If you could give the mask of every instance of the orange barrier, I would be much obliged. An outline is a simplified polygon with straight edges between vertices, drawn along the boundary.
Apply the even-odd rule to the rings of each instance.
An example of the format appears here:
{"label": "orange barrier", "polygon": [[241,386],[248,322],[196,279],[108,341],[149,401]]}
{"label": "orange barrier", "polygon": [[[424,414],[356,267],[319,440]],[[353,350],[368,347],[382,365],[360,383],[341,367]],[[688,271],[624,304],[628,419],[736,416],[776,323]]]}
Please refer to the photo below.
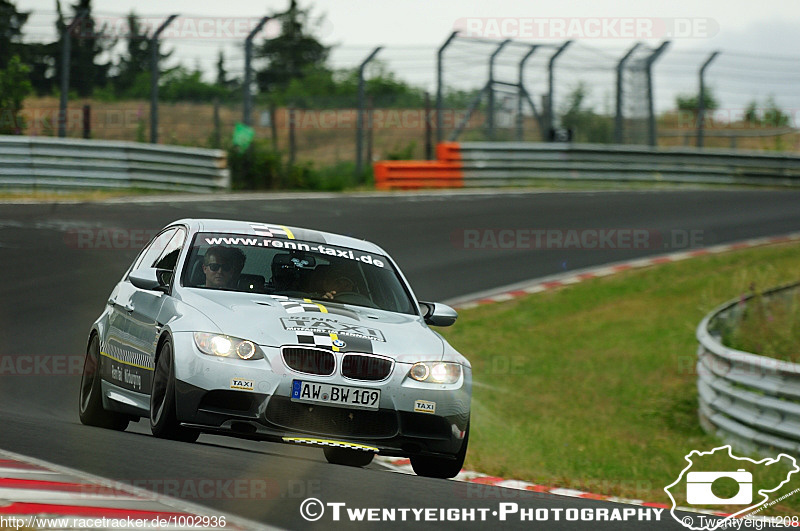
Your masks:
{"label": "orange barrier", "polygon": [[459,188],[464,186],[459,144],[454,142],[446,142],[437,145],[437,161],[379,161],[374,163],[374,169],[375,185],[377,189],[409,189],[432,188]]}

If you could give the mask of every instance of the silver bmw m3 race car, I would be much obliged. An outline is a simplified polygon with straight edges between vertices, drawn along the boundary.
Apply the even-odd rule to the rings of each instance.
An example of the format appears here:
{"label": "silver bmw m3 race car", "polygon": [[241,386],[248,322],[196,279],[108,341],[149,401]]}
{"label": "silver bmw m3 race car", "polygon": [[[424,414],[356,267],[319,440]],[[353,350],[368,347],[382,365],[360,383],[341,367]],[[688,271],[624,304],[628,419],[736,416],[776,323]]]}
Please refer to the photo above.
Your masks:
{"label": "silver bmw m3 race car", "polygon": [[365,241],[319,231],[253,222],[185,219],[168,225],[142,250],[112,292],[104,311],[91,327],[80,388],[79,413],[82,423],[124,431],[130,421],[148,417],[154,436],[192,442],[203,432],[323,447],[328,462],[353,466],[367,466],[376,454],[409,457],[417,475],[450,478],[460,472],[468,446],[472,379],[469,361],[428,326],[451,326],[458,314],[443,304],[418,301],[396,264],[380,247]]}

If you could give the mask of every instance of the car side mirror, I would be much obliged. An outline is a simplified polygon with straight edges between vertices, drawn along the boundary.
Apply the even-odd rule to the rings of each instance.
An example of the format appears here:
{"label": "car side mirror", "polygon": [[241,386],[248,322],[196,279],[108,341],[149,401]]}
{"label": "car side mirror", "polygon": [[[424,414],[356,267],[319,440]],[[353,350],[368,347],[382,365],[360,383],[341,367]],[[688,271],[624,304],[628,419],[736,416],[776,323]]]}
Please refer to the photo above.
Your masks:
{"label": "car side mirror", "polygon": [[457,312],[451,307],[441,303],[426,302],[418,301],[423,312],[423,319],[428,325],[435,326],[450,326],[455,323],[458,316]]}
{"label": "car side mirror", "polygon": [[131,283],[137,288],[145,290],[167,292],[168,286],[162,279],[166,271],[153,268],[143,268],[131,272],[128,277]]}

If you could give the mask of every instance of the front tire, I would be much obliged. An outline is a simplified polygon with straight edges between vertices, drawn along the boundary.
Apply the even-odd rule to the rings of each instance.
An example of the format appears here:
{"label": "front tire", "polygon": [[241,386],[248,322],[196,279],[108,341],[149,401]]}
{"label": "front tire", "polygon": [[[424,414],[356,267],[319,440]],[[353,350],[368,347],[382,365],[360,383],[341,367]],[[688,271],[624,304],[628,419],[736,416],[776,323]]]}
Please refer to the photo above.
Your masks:
{"label": "front tire", "polygon": [[79,417],[82,424],[92,426],[122,431],[126,429],[129,423],[129,417],[120,413],[104,410],[102,403],[100,375],[100,356],[99,339],[96,334],[92,334],[87,349],[81,380],[79,398]]}
{"label": "front tire", "polygon": [[356,450],[334,447],[324,447],[324,454],[328,463],[356,467],[363,467],[369,465],[372,461],[374,457],[374,453],[368,451]]}
{"label": "front tire", "polygon": [[167,338],[159,348],[158,360],[154,371],[151,389],[150,406],[150,422],[151,432],[155,437],[186,442],[195,442],[201,433],[197,430],[181,427],[177,419],[175,393],[175,375],[173,351],[171,341]]}
{"label": "front tire", "polygon": [[447,479],[455,477],[461,470],[465,460],[467,449],[469,436],[470,426],[468,421],[464,439],[461,448],[454,459],[424,456],[413,456],[410,458],[412,467],[415,473],[420,476]]}

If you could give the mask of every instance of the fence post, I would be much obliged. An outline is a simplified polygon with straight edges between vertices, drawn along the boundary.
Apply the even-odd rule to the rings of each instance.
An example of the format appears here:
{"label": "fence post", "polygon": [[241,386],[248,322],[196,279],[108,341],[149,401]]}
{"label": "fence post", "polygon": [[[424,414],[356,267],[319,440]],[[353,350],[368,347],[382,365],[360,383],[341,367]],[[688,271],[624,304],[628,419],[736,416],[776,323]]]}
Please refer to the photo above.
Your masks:
{"label": "fence post", "polygon": [[437,81],[436,104],[436,124],[437,122],[436,132],[437,142],[442,142],[444,137],[443,130],[443,118],[442,114],[443,110],[443,56],[445,50],[458,34],[458,31],[453,31],[437,52]]}
{"label": "fence post", "polygon": [[489,140],[494,140],[494,114],[495,110],[494,85],[494,68],[495,60],[505,46],[511,42],[510,38],[502,41],[491,55],[489,61],[489,68],[487,85],[488,89],[487,120],[487,136]]}
{"label": "fence post", "polygon": [[657,59],[665,52],[671,41],[664,41],[646,60],[646,79],[647,87],[648,109],[648,130],[649,144],[654,147],[657,147],[656,121],[655,117],[653,91],[652,74],[652,66]]}
{"label": "fence post", "polygon": [[363,122],[365,91],[364,71],[367,65],[377,54],[383,48],[380,46],[374,49],[364,61],[360,64],[358,72],[359,79],[358,82],[358,102],[356,126],[356,156],[355,179],[357,183],[362,183],[363,153]]}
{"label": "fence post", "polygon": [[159,37],[163,30],[179,15],[173,14],[168,17],[158,28],[153,35],[150,41],[151,55],[151,101],[150,105],[151,115],[151,125],[150,143],[158,143],[158,83],[159,71],[158,67],[159,53]]}
{"label": "fence post", "polygon": [[213,126],[212,147],[218,150],[221,146],[221,135],[220,112],[220,103],[219,98],[215,98],[213,104]]}
{"label": "fence post", "polygon": [[71,33],[75,26],[81,22],[87,13],[82,10],[76,14],[69,26],[65,27],[62,34],[62,46],[60,96],[60,100],[58,122],[58,136],[62,138],[66,136],[67,115],[67,107],[69,87],[69,79],[71,48]]}
{"label": "fence post", "polygon": [[373,154],[373,98],[371,95],[367,98],[366,115],[366,160],[368,165],[372,164]]}
{"label": "fence post", "polygon": [[527,99],[532,106],[534,114],[539,122],[539,126],[541,127],[541,121],[535,106],[529,97],[527,91],[524,86],[524,68],[527,61],[534,53],[537,49],[539,45],[531,45],[529,50],[520,61],[518,68],[518,84],[517,127],[517,141],[523,141],[523,130],[524,126],[523,119],[523,99]]}
{"label": "fence post", "polygon": [[83,121],[83,139],[91,139],[91,106],[86,103],[83,107],[83,113],[82,117]]}
{"label": "fence post", "polygon": [[253,30],[248,35],[245,40],[245,65],[243,89],[243,123],[248,126],[252,126],[251,110],[252,112],[252,94],[251,90],[252,80],[252,64],[253,46],[252,42],[255,36],[272,17],[264,16],[259,22]]}
{"label": "fence post", "polygon": [[296,115],[296,111],[293,107],[289,107],[287,111],[288,113],[289,139],[288,137],[289,153],[289,159],[288,163],[290,167],[293,167],[295,163],[296,150],[295,127]]}
{"label": "fence post", "polygon": [[425,107],[424,111],[425,129],[425,160],[433,160],[433,142],[431,118],[431,102],[430,93],[426,90],[424,103]]}
{"label": "fence post", "polygon": [[547,106],[547,130],[542,132],[544,137],[549,140],[551,131],[554,129],[554,124],[555,124],[553,107],[554,91],[554,67],[556,59],[560,56],[573,41],[569,40],[562,44],[550,58],[548,65],[548,83]]}
{"label": "fence post", "polygon": [[702,149],[704,140],[704,125],[705,103],[705,82],[704,78],[706,69],[710,66],[711,62],[721,53],[715,50],[709,57],[701,67],[699,73],[699,84],[698,107],[697,138],[697,147]]}
{"label": "fence post", "polygon": [[642,44],[637,42],[628,51],[620,60],[617,65],[616,74],[616,106],[615,127],[614,136],[616,145],[623,143],[623,92],[623,80],[624,70],[626,63],[629,59]]}

